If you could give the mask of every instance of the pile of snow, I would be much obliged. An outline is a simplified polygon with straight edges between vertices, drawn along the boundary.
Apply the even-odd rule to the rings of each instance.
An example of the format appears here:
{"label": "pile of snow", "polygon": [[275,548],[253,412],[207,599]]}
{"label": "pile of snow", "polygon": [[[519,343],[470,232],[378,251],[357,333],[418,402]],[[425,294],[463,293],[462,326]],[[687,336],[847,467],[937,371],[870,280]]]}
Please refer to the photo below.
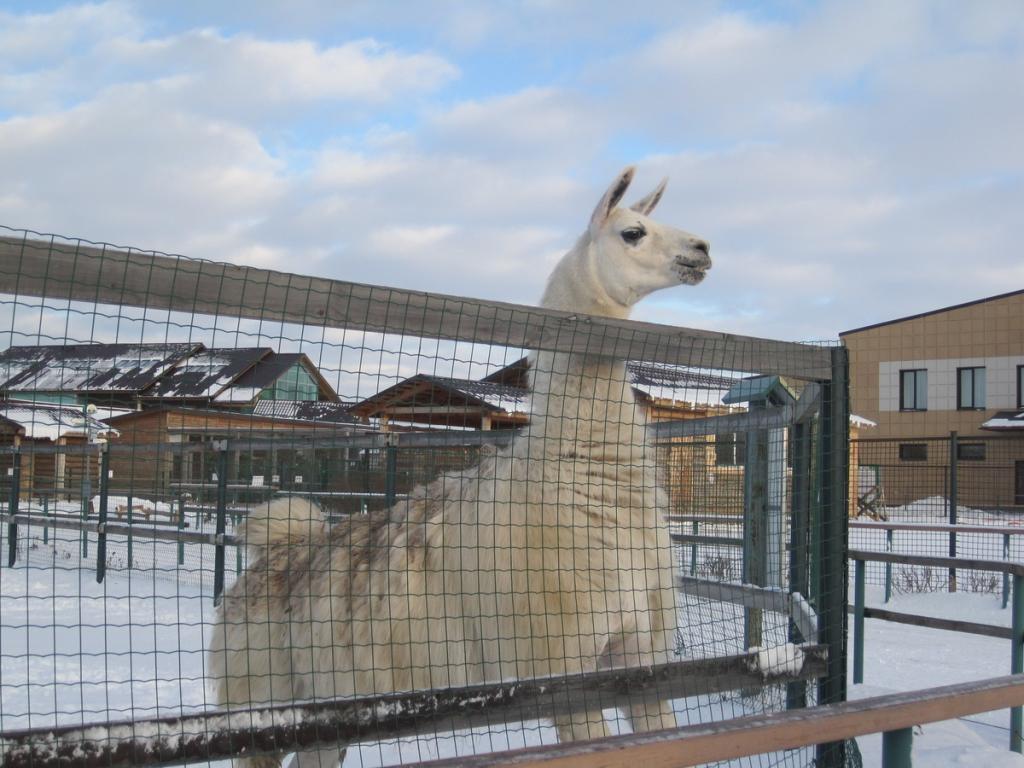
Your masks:
{"label": "pile of snow", "polygon": [[795,675],[801,672],[804,662],[804,652],[798,645],[791,643],[786,643],[781,645],[770,647],[753,647],[748,649],[748,653],[757,653],[748,662],[752,672],[759,672],[764,678],[780,675]]}

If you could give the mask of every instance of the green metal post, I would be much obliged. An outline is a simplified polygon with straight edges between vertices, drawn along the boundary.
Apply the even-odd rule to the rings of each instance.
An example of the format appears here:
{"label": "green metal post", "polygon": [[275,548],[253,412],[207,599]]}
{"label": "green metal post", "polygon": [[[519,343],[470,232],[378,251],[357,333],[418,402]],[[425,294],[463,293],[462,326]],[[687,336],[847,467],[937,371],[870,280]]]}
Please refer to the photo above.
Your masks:
{"label": "green metal post", "polygon": [[133,503],[132,492],[130,489],[127,496],[127,523],[128,527],[127,542],[127,567],[130,569],[134,567],[133,552],[133,533],[132,529],[133,521],[133,512],[132,507]]}
{"label": "green metal post", "polygon": [[[1009,573],[1005,572],[1003,574],[1002,601],[1002,608],[1006,609],[1008,605],[1010,586],[1010,578]],[[1003,560],[1010,560],[1011,538],[1009,534],[1003,534]]]}
{"label": "green metal post", "polygon": [[48,503],[48,496],[43,496],[43,515],[44,519],[43,530],[43,543],[48,545],[49,537],[49,527],[47,522],[49,514]]}
{"label": "green metal post", "polygon": [[[831,350],[831,377],[822,387],[821,436],[820,442],[821,484],[819,492],[820,518],[820,539],[817,543],[817,551],[821,560],[820,583],[816,599],[819,617],[819,641],[829,649],[826,673],[818,682],[818,704],[831,704],[845,701],[847,689],[847,622],[848,588],[846,555],[848,548],[849,399],[849,356],[846,347],[836,347]],[[817,765],[821,768],[841,768],[847,764],[847,744],[843,740],[817,745]]]}
{"label": "green metal post", "polygon": [[[885,593],[884,602],[889,604],[892,594],[892,563],[885,563]],[[889,528],[886,532],[886,552],[893,552],[893,530]]]}
{"label": "green metal post", "polygon": [[[180,493],[177,498],[177,529],[182,532],[186,526],[186,522],[184,513],[184,509]],[[178,552],[178,565],[184,565],[184,541],[179,539],[177,548]]]}
{"label": "green metal post", "polygon": [[864,641],[865,583],[865,561],[858,559],[855,563],[855,593],[854,616],[854,643],[853,680],[854,684],[863,684],[864,656]]}
{"label": "green metal post", "polygon": [[217,543],[215,547],[214,582],[213,598],[214,605],[218,605],[223,591],[225,578],[225,547],[222,538],[226,530],[227,470],[227,456],[226,443],[222,442],[216,446],[218,451],[217,466],[218,479],[216,503],[216,527]]}
{"label": "green metal post", "polygon": [[[690,561],[690,576],[696,576],[697,568],[697,544],[695,542],[691,544]],[[695,519],[692,523],[692,533],[695,538],[698,535],[699,529],[699,522]]]}
{"label": "green metal post", "polygon": [[[791,508],[789,575],[789,591],[807,597],[808,589],[808,573],[809,511],[812,463],[811,458],[811,427],[809,423],[797,423],[792,429],[793,468]],[[800,681],[787,683],[787,709],[799,709],[807,706],[807,682]],[[791,642],[798,643],[810,640],[801,635],[795,623],[790,619],[787,636]]]}
{"label": "green metal post", "polygon": [[[950,490],[949,509],[949,524],[954,527],[957,523],[958,485],[958,437],[956,431],[951,431],[950,436],[950,471],[949,486]],[[957,535],[955,531],[949,531],[949,557],[957,557]],[[949,583],[948,592],[957,592],[957,572],[956,568],[950,568],[948,575]]]}
{"label": "green metal post", "polygon": [[12,454],[11,485],[8,508],[8,513],[12,519],[8,526],[8,565],[12,567],[16,564],[17,551],[18,525],[13,521],[13,516],[18,513],[20,494],[21,454],[19,448],[14,448]]}
{"label": "green metal post", "polygon": [[[1011,673],[1018,674],[1024,671],[1024,576],[1014,574],[1013,581],[1013,597],[1012,624]],[[1010,750],[1022,754],[1022,707],[1018,706],[1010,709]]]}
{"label": "green metal post", "polygon": [[[744,583],[763,587],[768,585],[768,446],[769,434],[767,430],[752,430],[747,433],[744,473],[744,521],[742,578]],[[763,611],[758,608],[746,608],[744,626],[744,648],[761,647],[763,640]],[[751,401],[750,410],[765,407]]]}
{"label": "green metal post", "polygon": [[390,444],[385,447],[385,505],[389,508],[394,505],[396,498],[397,468],[397,447]]}
{"label": "green metal post", "polygon": [[97,583],[102,583],[105,576],[106,564],[106,552],[107,536],[105,530],[107,519],[109,491],[109,452],[105,443],[101,445],[100,470],[100,495],[98,515],[98,544],[97,548],[96,577]]}
{"label": "green metal post", "polygon": [[882,768],[912,768],[912,751],[913,729],[909,727],[883,733],[882,760]]}

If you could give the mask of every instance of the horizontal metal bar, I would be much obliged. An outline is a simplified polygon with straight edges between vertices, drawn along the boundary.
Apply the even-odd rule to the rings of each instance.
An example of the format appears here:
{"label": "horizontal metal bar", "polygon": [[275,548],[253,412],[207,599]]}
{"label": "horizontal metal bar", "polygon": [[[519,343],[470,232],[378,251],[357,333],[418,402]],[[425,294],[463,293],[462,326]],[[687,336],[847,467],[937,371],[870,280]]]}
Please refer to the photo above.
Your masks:
{"label": "horizontal metal bar", "polygon": [[[907,625],[992,637],[1002,639],[1012,639],[1013,634],[1011,628],[1002,626],[957,620],[945,619],[935,617],[899,612],[873,607],[864,607],[864,617]],[[853,613],[854,607],[848,605],[848,612]]]}
{"label": "horizontal metal bar", "polygon": [[797,593],[788,593],[778,589],[745,584],[739,584],[708,580],[690,576],[681,575],[676,577],[677,588],[684,594],[701,599],[724,602],[749,608],[756,608],[787,615],[794,621],[804,638],[809,641],[817,640],[817,616],[804,597]]}
{"label": "horizontal metal bar", "polygon": [[717,525],[737,525],[742,526],[744,523],[743,517],[739,514],[733,515],[701,515],[679,514],[669,514],[664,516],[669,523],[693,523]]}
{"label": "horizontal metal bar", "polygon": [[420,768],[542,768],[625,768],[706,765],[771,752],[789,750],[968,716],[1024,703],[1024,675],[1012,675],[980,681],[886,695],[818,707],[744,717],[653,732],[615,736],[592,741],[562,743],[500,753],[443,759],[420,764]]}
{"label": "horizontal metal bar", "polygon": [[150,539],[215,545],[219,543],[229,546],[237,545],[237,538],[231,535],[224,535],[219,542],[216,534],[176,529],[166,529],[146,526],[139,523],[126,524],[106,522],[102,524],[96,521],[67,518],[44,518],[36,515],[14,514],[0,514],[0,524],[32,525],[57,529],[82,531],[112,535],[129,535],[137,539]]}
{"label": "horizontal metal bar", "polygon": [[971,570],[990,571],[1024,576],[1024,563],[1008,561],[989,560],[953,557],[907,555],[890,552],[876,552],[861,550],[849,550],[848,557],[852,560],[862,560],[866,562],[882,562],[916,566]]}
{"label": "horizontal metal bar", "polygon": [[286,752],[319,744],[399,737],[438,728],[459,729],[491,724],[499,720],[528,720],[647,701],[679,698],[820,677],[825,671],[826,651],[822,646],[803,646],[803,666],[796,675],[757,669],[756,652],[712,659],[683,661],[653,667],[610,670],[569,677],[532,679],[447,689],[229,711],[210,711],[191,716],[0,732],[0,768],[119,768],[132,765],[156,765],[252,756],[263,753]]}
{"label": "horizontal metal bar", "polygon": [[654,422],[648,426],[647,433],[659,439],[712,435],[768,429],[783,428],[792,425],[795,412],[793,405],[789,405],[696,419],[689,419]]}
{"label": "horizontal metal bar", "polygon": [[1017,535],[1024,535],[1024,527],[998,526],[928,523],[896,523],[884,521],[870,521],[850,520],[849,527],[863,530],[932,532],[972,534]]}
{"label": "horizontal metal bar", "polygon": [[258,320],[475,342],[524,349],[542,349],[754,373],[773,373],[807,379],[830,379],[830,353],[829,348],[700,330],[596,317],[562,311],[324,279],[241,266],[44,236],[37,238],[25,235],[0,237],[0,293],[236,317]]}
{"label": "horizontal metal bar", "polygon": [[742,538],[733,537],[680,533],[671,533],[670,537],[672,541],[679,544],[690,545],[692,544],[710,546],[742,546],[743,542]]}

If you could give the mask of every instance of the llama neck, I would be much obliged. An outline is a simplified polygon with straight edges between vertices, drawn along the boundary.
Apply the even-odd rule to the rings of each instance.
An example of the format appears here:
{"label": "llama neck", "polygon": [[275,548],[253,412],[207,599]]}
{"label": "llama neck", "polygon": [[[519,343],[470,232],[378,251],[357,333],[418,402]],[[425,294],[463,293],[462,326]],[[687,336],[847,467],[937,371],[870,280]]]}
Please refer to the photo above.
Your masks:
{"label": "llama neck", "polygon": [[[545,453],[562,455],[585,452],[590,458],[627,461],[644,447],[645,415],[635,401],[624,361],[591,355],[538,351],[531,354],[531,414],[530,439]],[[586,244],[582,241],[562,261],[552,274],[541,302],[543,307],[626,319],[630,309],[614,301],[599,285],[597,274],[585,268]]]}

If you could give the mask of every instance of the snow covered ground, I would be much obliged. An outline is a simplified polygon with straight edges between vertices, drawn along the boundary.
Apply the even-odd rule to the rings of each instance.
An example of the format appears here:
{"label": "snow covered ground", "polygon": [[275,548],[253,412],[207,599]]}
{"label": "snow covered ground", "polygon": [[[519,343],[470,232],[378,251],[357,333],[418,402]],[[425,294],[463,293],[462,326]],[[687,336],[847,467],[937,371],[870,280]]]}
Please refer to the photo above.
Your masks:
{"label": "snow covered ground", "polygon": [[[124,537],[109,537],[107,579],[100,585],[95,581],[95,537],[89,543],[89,558],[83,561],[78,533],[49,531],[49,543],[43,546],[41,529],[21,530],[23,547],[16,568],[0,567],[0,729],[169,715],[198,711],[207,708],[204,648],[212,614],[213,547],[187,544],[183,565],[175,542],[134,541],[130,569]],[[850,696],[856,698],[1002,675],[1009,671],[1010,648],[1007,641],[867,620],[865,685],[851,687]],[[999,711],[960,721],[925,726],[915,734],[915,766],[1024,766],[1024,759],[1007,751],[1009,712]],[[551,727],[534,721],[508,731],[503,724],[474,732],[362,745],[349,756],[349,765],[376,766],[556,741]],[[1010,612],[1002,609],[998,592],[935,592],[897,594],[888,609],[1009,626]],[[752,705],[738,696],[678,704],[688,722],[741,715]],[[859,740],[866,766],[880,765],[880,735]],[[719,635],[713,652],[739,652],[742,644],[742,631]],[[710,628],[694,627],[680,635],[684,648],[709,652],[699,644]],[[715,630],[738,624],[740,615],[730,606],[718,605]],[[735,762],[742,766],[803,765],[808,761],[779,757]],[[986,536],[990,556],[1002,557],[1002,540]],[[882,586],[868,587],[868,604],[882,605]],[[190,530],[209,528],[210,523],[189,516]],[[229,549],[227,578],[233,578],[236,563],[233,550]],[[883,547],[871,537],[857,545]],[[6,553],[5,526],[0,541]],[[947,540],[939,533],[936,547]],[[699,566],[710,562],[702,553]]]}

